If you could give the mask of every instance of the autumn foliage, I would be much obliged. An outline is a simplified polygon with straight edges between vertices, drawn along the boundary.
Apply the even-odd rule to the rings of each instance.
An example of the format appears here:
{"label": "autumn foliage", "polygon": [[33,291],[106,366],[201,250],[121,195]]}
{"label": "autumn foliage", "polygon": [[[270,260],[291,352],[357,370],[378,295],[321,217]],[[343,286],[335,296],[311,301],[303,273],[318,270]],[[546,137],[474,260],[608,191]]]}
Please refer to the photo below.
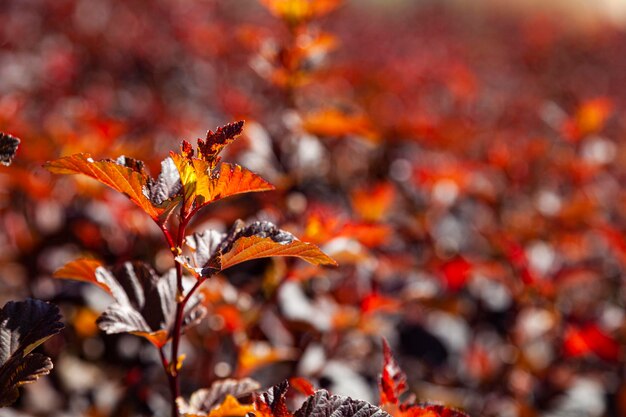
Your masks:
{"label": "autumn foliage", "polygon": [[140,0],[9,0],[0,2],[0,246],[0,408],[18,416],[283,417],[524,417],[557,416],[620,417],[626,414],[625,351],[626,195],[625,191],[626,83],[623,27],[547,14],[549,8],[520,13],[496,7],[499,1],[455,2],[308,0],[161,0],[148,4]]}

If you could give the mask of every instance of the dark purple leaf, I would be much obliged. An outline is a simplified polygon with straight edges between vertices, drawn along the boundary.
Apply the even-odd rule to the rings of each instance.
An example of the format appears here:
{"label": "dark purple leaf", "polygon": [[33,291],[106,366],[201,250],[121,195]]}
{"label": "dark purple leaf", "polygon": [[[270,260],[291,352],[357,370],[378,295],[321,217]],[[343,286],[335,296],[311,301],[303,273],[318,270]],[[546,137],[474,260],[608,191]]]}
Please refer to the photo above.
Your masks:
{"label": "dark purple leaf", "polygon": [[16,153],[20,142],[20,139],[5,133],[0,132],[0,164],[7,166],[11,164],[12,160]]}
{"label": "dark purple leaf", "polygon": [[8,406],[18,398],[18,386],[33,382],[40,377],[49,373],[53,366],[51,360],[47,357],[38,353],[31,353],[35,348],[57,333],[63,328],[58,308],[51,304],[38,300],[28,299],[22,302],[8,302],[0,311],[0,406]]}

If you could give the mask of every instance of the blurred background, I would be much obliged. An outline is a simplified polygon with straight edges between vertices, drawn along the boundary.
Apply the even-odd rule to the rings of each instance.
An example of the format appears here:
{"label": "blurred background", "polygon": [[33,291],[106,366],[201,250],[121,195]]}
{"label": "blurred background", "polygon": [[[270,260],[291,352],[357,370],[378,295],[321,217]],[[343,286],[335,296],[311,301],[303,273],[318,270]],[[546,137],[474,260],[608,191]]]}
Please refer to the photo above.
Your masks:
{"label": "blurred background", "polygon": [[94,321],[111,301],[103,291],[83,283],[52,279],[53,271],[78,256],[95,256],[110,265],[139,258],[163,273],[172,267],[169,250],[153,221],[124,198],[86,178],[53,176],[41,167],[46,161],[75,152],[90,152],[95,159],[125,155],[144,160],[155,175],[161,160],[184,139],[192,140],[225,123],[245,119],[244,135],[223,156],[255,171],[277,186],[277,191],[227,199],[204,210],[191,228],[227,230],[236,218],[269,220],[319,246],[339,262],[339,269],[323,269],[278,259],[244,263],[201,287],[210,315],[184,337],[183,393],[187,395],[219,378],[251,376],[266,387],[292,375],[304,376],[334,392],[376,402],[382,337],[387,337],[418,399],[446,402],[478,417],[626,416],[625,362],[626,162],[626,3],[620,0],[498,0],[468,1],[352,0],[3,0],[0,4],[0,130],[23,139],[12,167],[0,166],[0,303],[34,296],[60,305],[66,324],[65,332],[44,345],[56,365],[52,374],[27,387],[14,409],[0,411],[2,416],[162,416],[167,408],[168,390],[156,350],[142,339],[129,335],[103,336]]}

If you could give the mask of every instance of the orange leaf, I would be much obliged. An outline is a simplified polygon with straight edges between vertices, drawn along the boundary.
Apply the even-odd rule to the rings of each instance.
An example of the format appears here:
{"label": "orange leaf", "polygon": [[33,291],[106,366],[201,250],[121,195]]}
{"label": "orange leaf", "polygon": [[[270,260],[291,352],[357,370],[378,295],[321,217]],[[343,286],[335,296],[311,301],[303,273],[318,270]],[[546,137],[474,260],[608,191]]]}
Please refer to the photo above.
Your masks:
{"label": "orange leaf", "polygon": [[122,164],[112,160],[104,160],[96,161],[87,153],[82,153],[60,158],[46,163],[45,166],[49,171],[59,174],[84,174],[124,194],[132,201],[145,211],[149,216],[156,220],[164,211],[154,206],[144,194],[144,188],[147,184],[148,176],[142,170],[138,170],[136,165],[132,167]]}
{"label": "orange leaf", "polygon": [[242,193],[266,191],[275,189],[272,185],[256,174],[247,169],[235,164],[222,163],[219,169],[219,173],[214,176],[208,173],[201,175],[199,169],[206,163],[201,160],[194,160],[193,163],[196,170],[197,179],[196,192],[199,204],[204,205],[219,199]]}
{"label": "orange leaf", "polygon": [[229,394],[227,394],[225,400],[219,406],[212,410],[208,414],[204,413],[200,413],[184,414],[185,417],[244,417],[249,413],[254,411],[254,406],[250,405],[241,405],[236,398]]}
{"label": "orange leaf", "polygon": [[109,288],[104,283],[100,282],[96,279],[96,269],[103,266],[99,260],[82,258],[70,262],[54,272],[53,277],[63,279],[69,279],[92,283],[97,285],[106,291],[110,293]]}
{"label": "orange leaf", "polygon": [[294,349],[286,347],[271,347],[267,342],[253,341],[248,341],[241,346],[238,357],[238,373],[241,375],[248,375],[256,369],[263,366],[276,362],[294,359],[297,355]]}
{"label": "orange leaf", "polygon": [[220,264],[220,269],[225,269],[245,261],[256,259],[278,256],[284,256],[297,257],[315,265],[337,265],[335,261],[323,252],[316,246],[310,243],[302,242],[295,239],[287,243],[277,242],[268,237],[251,236],[249,237],[242,237],[236,240],[229,251],[219,256]]}
{"label": "orange leaf", "polygon": [[268,8],[271,13],[287,21],[296,23],[302,21],[321,16],[330,12],[336,8],[341,2],[341,0],[261,0],[261,3]]}
{"label": "orange leaf", "polygon": [[352,193],[351,199],[354,209],[360,217],[367,221],[379,221],[385,217],[394,203],[395,195],[395,188],[389,183],[379,183],[372,187],[361,188]]}
{"label": "orange leaf", "polygon": [[341,137],[351,135],[361,136],[373,142],[377,142],[379,138],[378,134],[367,117],[360,114],[350,114],[334,109],[327,109],[307,115],[304,119],[303,126],[305,130],[317,136],[336,137]]}

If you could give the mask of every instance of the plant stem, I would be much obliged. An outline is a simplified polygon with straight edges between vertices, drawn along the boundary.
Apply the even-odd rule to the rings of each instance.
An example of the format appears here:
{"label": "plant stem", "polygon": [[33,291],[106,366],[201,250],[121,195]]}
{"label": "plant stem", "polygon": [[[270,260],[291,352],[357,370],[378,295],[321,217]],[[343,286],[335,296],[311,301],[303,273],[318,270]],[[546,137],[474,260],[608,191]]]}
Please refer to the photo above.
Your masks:
{"label": "plant stem", "polygon": [[[181,262],[176,262],[175,265],[177,285],[177,302],[174,325],[172,332],[171,356],[168,364],[163,353],[162,360],[167,372],[172,397],[171,402],[172,417],[178,417],[179,413],[176,400],[180,395],[180,385],[178,377],[179,359],[179,348],[183,322],[185,306],[193,294],[205,279],[198,279],[191,290],[185,296],[183,286],[183,268]],[[172,246],[172,253],[175,258],[182,250],[186,227],[192,216],[182,214],[179,225],[176,240]],[[165,228],[164,233],[169,244],[172,242],[171,234],[165,232]]]}

